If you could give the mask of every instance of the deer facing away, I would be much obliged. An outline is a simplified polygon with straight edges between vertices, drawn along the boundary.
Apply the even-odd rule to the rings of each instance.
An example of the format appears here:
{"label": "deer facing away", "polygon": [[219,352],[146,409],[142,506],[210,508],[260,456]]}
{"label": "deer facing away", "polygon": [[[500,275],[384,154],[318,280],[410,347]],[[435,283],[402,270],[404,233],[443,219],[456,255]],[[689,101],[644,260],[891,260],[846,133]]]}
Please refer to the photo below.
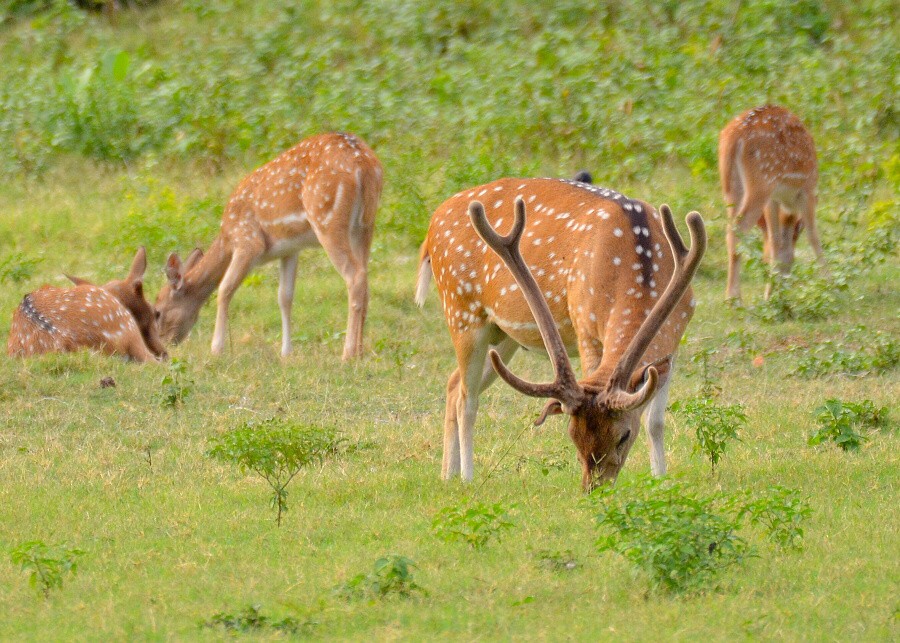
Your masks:
{"label": "deer facing away", "polygon": [[805,227],[812,247],[820,264],[824,265],[824,257],[815,222],[816,190],[818,174],[815,146],[812,137],[798,117],[782,107],[768,105],[744,112],[729,123],[722,131],[719,138],[719,167],[724,197],[728,205],[727,245],[729,258],[726,296],[730,299],[740,299],[740,258],[738,250],[738,235],[747,233],[756,223],[764,234],[764,259],[783,274],[789,273],[793,262],[795,245],[801,230]]}
{"label": "deer facing away", "polygon": [[279,303],[282,320],[282,356],[291,352],[291,314],[299,250],[320,244],[347,284],[349,304],[348,322],[342,359],[358,358],[362,351],[362,335],[368,304],[367,269],[377,207],[382,190],[383,170],[373,151],[358,137],[343,133],[327,133],[308,138],[250,174],[238,186],[225,207],[220,233],[206,253],[195,250],[183,264],[177,253],[170,254],[165,268],[167,279],[157,298],[161,336],[167,341],[182,342],[196,322],[201,307],[218,286],[217,313],[211,349],[215,355],[223,353],[227,331],[228,306],[239,285],[256,265],[280,259]]}
{"label": "deer facing away", "polygon": [[155,312],[143,294],[143,277],[147,264],[145,248],[141,247],[137,252],[128,275],[125,279],[112,281],[100,287],[77,277],[68,277],[76,284],[73,288],[65,289],[46,285],[26,296],[14,312],[7,348],[9,356],[31,356],[51,352],[70,352],[85,348],[99,350],[107,354],[123,355],[140,362],[166,358],[167,354],[158,334]]}
{"label": "deer facing away", "polygon": [[[701,216],[693,211],[687,219],[692,241],[690,252],[684,245],[666,205],[658,213],[650,205],[583,182],[553,179],[503,179],[456,194],[436,209],[422,247],[416,301],[422,306],[433,275],[456,353],[458,367],[448,379],[444,430],[443,479],[459,475],[468,482],[473,476],[473,431],[480,393],[499,375],[519,393],[549,399],[535,424],[541,424],[549,415],[565,413],[571,417],[569,432],[583,467],[582,484],[588,490],[598,480],[615,480],[639,431],[641,412],[649,402],[648,421],[652,470],[657,476],[665,473],[663,421],[675,352],[695,305],[689,285],[707,243]],[[548,352],[557,378],[551,384],[534,384],[520,379],[504,365],[520,347]],[[577,379],[568,355],[579,354],[584,377]],[[509,231],[503,238],[496,230]]]}

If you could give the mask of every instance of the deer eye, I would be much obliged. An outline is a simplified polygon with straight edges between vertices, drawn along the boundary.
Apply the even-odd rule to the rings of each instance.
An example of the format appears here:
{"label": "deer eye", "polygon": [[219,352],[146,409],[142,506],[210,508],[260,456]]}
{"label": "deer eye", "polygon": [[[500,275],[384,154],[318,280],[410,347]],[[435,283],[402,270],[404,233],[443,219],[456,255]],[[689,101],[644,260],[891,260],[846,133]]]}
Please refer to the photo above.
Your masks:
{"label": "deer eye", "polygon": [[631,431],[627,430],[618,442],[616,448],[620,448],[626,443],[630,436]]}
{"label": "deer eye", "polygon": [[158,310],[157,310],[154,312],[156,321],[160,321],[159,320],[161,317],[161,312]]}

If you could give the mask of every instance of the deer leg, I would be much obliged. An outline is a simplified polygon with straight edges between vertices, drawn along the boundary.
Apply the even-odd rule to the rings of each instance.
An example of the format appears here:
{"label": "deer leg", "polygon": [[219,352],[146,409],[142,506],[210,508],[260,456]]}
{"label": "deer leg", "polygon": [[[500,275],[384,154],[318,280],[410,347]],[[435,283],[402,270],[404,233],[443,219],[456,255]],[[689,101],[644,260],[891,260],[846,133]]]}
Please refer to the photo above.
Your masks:
{"label": "deer leg", "polygon": [[288,356],[292,349],[291,326],[291,312],[294,293],[298,260],[298,255],[294,254],[280,259],[280,275],[278,297],[282,322],[282,344],[281,353],[283,357]]}
{"label": "deer leg", "polygon": [[249,253],[235,252],[218,289],[217,304],[217,314],[214,333],[211,346],[212,355],[221,355],[224,350],[227,327],[227,321],[228,307],[235,292],[249,272],[253,265],[254,255]]}
{"label": "deer leg", "polygon": [[451,374],[447,384],[447,393],[444,428],[442,471],[442,480],[448,480],[460,474],[460,459],[459,428],[457,414],[457,401],[460,383],[459,368]]}
{"label": "deer leg", "polygon": [[[492,345],[491,348],[495,349],[501,357],[504,363],[508,364],[519,347],[518,343],[510,337],[506,336],[497,343]],[[481,384],[479,388],[479,393],[485,390],[497,379],[497,374],[489,360],[486,358],[481,380]]]}
{"label": "deer leg", "polygon": [[460,468],[461,479],[466,482],[472,481],[473,475],[473,461],[474,457],[473,438],[473,431],[479,404],[479,395],[487,353],[493,331],[492,326],[485,326],[471,334],[472,336],[457,349],[457,356],[460,367],[460,382],[456,406],[457,419],[459,428]]}
{"label": "deer leg", "polygon": [[367,276],[367,270],[365,266],[354,262],[350,275],[345,278],[348,290],[348,316],[346,336],[342,360],[347,361],[361,356],[363,347],[362,339],[365,320],[367,313],[369,294]]}
{"label": "deer leg", "polygon": [[728,299],[741,300],[740,288],[740,254],[738,248],[738,233],[742,235],[749,231],[758,221],[765,205],[769,199],[769,194],[745,191],[739,208],[734,216],[729,216],[729,222],[727,226],[726,239],[729,259],[726,295]]}
{"label": "deer leg", "polygon": [[826,263],[823,250],[819,239],[815,216],[815,206],[816,198],[813,194],[804,198],[802,212],[802,220],[806,228],[809,241],[815,254],[817,260],[822,268],[826,268]]}
{"label": "deer leg", "polygon": [[645,417],[650,451],[651,471],[654,476],[662,476],[666,474],[666,467],[664,443],[664,420],[671,380],[674,367],[674,355],[669,370],[664,380],[659,385],[656,393],[649,405]]}

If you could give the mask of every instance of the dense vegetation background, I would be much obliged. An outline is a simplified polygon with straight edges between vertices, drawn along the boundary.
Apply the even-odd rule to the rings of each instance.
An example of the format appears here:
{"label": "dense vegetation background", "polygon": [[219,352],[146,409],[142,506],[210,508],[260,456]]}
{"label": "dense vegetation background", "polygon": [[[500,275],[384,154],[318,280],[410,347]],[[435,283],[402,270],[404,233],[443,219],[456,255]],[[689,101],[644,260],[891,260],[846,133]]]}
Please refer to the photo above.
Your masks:
{"label": "dense vegetation background", "polygon": [[[295,311],[298,355],[279,363],[275,268],[269,265],[251,277],[236,297],[230,355],[216,362],[207,355],[212,316],[206,310],[189,343],[173,351],[186,365],[180,374],[82,355],[0,364],[0,551],[32,539],[74,543],[86,551],[78,576],[47,600],[35,596],[4,552],[0,560],[0,634],[3,638],[196,637],[200,621],[253,604],[311,625],[303,633],[324,637],[424,638],[449,629],[462,638],[660,637],[889,638],[897,636],[897,430],[876,431],[857,454],[807,445],[816,409],[829,397],[894,405],[898,395],[898,192],[900,188],[900,9],[894,0],[835,1],[445,2],[189,0],[139,4],[110,14],[82,11],[61,0],[0,0],[0,337],[22,294],[69,271],[100,281],[122,275],[137,245],[146,244],[154,268],[172,251],[210,243],[229,192],[244,174],[308,134],[331,129],[353,131],[370,143],[385,164],[386,179],[372,264],[373,294],[367,358],[354,367],[337,365],[345,309],[343,285],[320,252],[303,254]],[[712,243],[696,285],[701,306],[688,334],[672,399],[687,398],[715,379],[720,404],[743,404],[750,421],[714,476],[693,452],[694,437],[676,415],[668,419],[671,468],[695,487],[728,493],[780,484],[798,489],[813,507],[804,551],[784,553],[769,546],[711,593],[683,600],[651,593],[620,559],[596,551],[593,515],[577,492],[578,467],[563,431],[522,432],[535,406],[499,385],[487,393],[477,429],[475,488],[438,482],[444,380],[452,368],[452,352],[433,296],[423,315],[410,304],[417,251],[433,208],[457,190],[504,175],[570,176],[581,167],[625,194],[704,213]],[[769,304],[762,302],[758,239],[750,241],[745,309],[724,307],[724,216],[716,165],[716,134],[734,114],[766,102],[784,104],[802,117],[817,142],[820,166],[818,218],[833,270],[829,280],[817,273],[803,238],[793,290]],[[259,484],[205,456],[211,436],[253,418],[275,416],[338,427],[358,449],[296,481],[294,505],[280,530],[270,520]],[[475,498],[511,509],[514,533],[484,552],[436,540],[428,526],[440,508]],[[429,595],[386,603],[336,600],[329,590],[392,550],[412,557]],[[159,402],[164,372],[192,393],[175,411]],[[568,574],[535,563],[546,548],[578,562]],[[638,443],[623,474],[626,482],[648,469],[645,449]],[[540,358],[522,355],[520,369],[545,374]],[[97,389],[103,375],[115,376],[117,389]],[[154,293],[161,279],[155,268],[147,283]]]}

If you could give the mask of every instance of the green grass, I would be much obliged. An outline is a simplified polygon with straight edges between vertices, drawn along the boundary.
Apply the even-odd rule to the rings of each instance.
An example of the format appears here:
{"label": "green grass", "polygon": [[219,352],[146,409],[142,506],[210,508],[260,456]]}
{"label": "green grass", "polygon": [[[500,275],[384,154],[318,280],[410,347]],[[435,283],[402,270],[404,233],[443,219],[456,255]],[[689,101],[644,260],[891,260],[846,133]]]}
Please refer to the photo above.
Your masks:
{"label": "green grass", "polygon": [[[125,12],[117,25],[69,14],[42,24],[17,14],[0,26],[0,98],[0,142],[19,151],[0,160],[0,261],[14,253],[39,263],[0,284],[0,338],[23,294],[43,283],[63,284],[63,271],[99,281],[124,274],[137,240],[149,245],[148,293],[156,293],[166,253],[209,243],[225,198],[245,173],[294,139],[330,126],[358,132],[372,143],[388,170],[370,270],[372,297],[364,360],[344,367],[339,362],[346,311],[346,289],[321,251],[302,254],[294,310],[295,355],[281,360],[276,265],[263,266],[232,302],[230,341],[223,359],[209,356],[214,311],[207,305],[189,340],[171,353],[187,362],[192,394],[174,409],[158,403],[166,367],[132,365],[87,353],[0,364],[0,639],[186,639],[222,636],[201,623],[254,606],[273,620],[296,618],[304,635],[324,639],[640,639],[897,639],[900,589],[897,404],[900,382],[896,368],[875,375],[810,378],[793,375],[801,355],[789,348],[840,339],[857,324],[899,337],[898,256],[858,274],[837,298],[838,313],[814,322],[761,323],[751,312],[725,307],[723,210],[715,170],[715,134],[736,112],[769,99],[786,102],[805,118],[817,141],[822,169],[819,217],[825,245],[865,240],[873,214],[896,209],[898,187],[895,44],[890,2],[753,3],[730,25],[734,4],[658,2],[644,15],[622,2],[584,17],[588,2],[551,8],[507,2],[418,8],[401,3],[308,3],[292,20],[284,2],[165,3],[141,13]],[[716,590],[684,599],[658,594],[616,554],[596,552],[595,512],[580,492],[580,470],[562,419],[525,429],[542,405],[498,383],[483,396],[476,432],[474,485],[439,481],[445,381],[454,366],[453,352],[433,292],[422,312],[412,304],[418,243],[433,209],[456,189],[507,174],[569,175],[583,165],[602,183],[657,203],[669,201],[679,217],[696,207],[707,219],[711,247],[695,284],[699,305],[677,364],[672,401],[698,394],[704,379],[692,356],[706,351],[722,404],[744,404],[749,422],[712,477],[688,427],[669,414],[666,434],[669,471],[702,493],[762,492],[774,484],[798,490],[812,506],[801,551],[785,550],[748,531],[759,556],[725,572]],[[269,416],[338,428],[357,450],[300,473],[290,486],[290,511],[275,526],[266,482],[206,457],[211,436]],[[110,47],[130,52],[132,70],[148,65],[126,88],[147,137],[141,148],[103,158],[104,128],[76,130],[61,78],[93,64]],[[832,397],[890,407],[888,427],[870,433],[858,453],[807,445],[817,407]],[[431,524],[440,510],[474,501],[513,507],[504,537],[477,550],[435,537]],[[7,551],[30,539],[82,548],[78,571],[46,599],[34,591]],[[349,603],[332,592],[390,553],[415,561],[414,578],[428,593]],[[636,444],[620,479],[624,482],[650,470],[643,439]],[[537,355],[519,354],[514,365],[526,375],[547,377],[550,367]],[[542,563],[545,552],[565,552],[579,563],[563,573]],[[744,291],[751,309],[762,295],[762,275],[748,272]],[[230,88],[231,105],[207,95],[211,88]],[[176,96],[196,108],[179,122]],[[820,43],[816,10],[831,17]],[[727,33],[718,54],[707,54],[718,32]],[[128,101],[98,103],[114,116]],[[804,237],[797,261],[813,262]],[[742,330],[746,351],[727,336]],[[630,116],[621,106],[630,95],[636,99]],[[114,377],[116,388],[99,388],[104,376]]]}

